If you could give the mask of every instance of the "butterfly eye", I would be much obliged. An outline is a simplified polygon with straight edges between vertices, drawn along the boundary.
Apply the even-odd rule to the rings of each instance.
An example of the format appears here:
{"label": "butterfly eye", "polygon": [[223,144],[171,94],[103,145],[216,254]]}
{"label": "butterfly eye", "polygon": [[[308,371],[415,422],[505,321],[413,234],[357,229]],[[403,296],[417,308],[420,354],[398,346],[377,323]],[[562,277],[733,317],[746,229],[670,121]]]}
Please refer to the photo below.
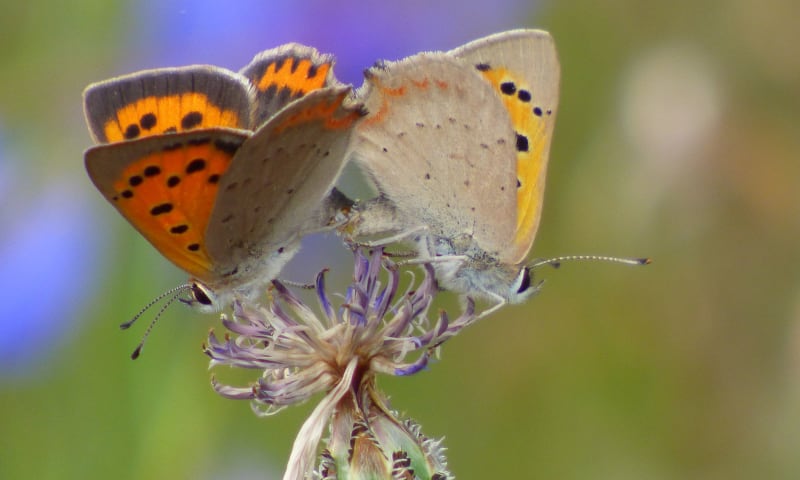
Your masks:
{"label": "butterfly eye", "polygon": [[194,300],[198,302],[199,304],[209,306],[213,304],[212,300],[206,292],[205,288],[198,283],[194,282],[191,288],[191,294]]}
{"label": "butterfly eye", "polygon": [[531,279],[530,268],[526,266],[520,272],[517,283],[519,286],[516,291],[519,294],[525,293],[529,289],[531,285]]}

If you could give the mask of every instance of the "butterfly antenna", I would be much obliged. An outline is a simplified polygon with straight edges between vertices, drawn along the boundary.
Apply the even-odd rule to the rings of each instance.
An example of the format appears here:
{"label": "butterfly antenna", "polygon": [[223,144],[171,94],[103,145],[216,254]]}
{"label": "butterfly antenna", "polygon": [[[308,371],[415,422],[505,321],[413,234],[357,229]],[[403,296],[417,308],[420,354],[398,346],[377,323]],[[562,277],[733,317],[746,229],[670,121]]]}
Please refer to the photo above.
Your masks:
{"label": "butterfly antenna", "polygon": [[599,261],[623,264],[628,265],[646,265],[652,262],[650,258],[630,258],[606,256],[594,255],[571,255],[569,256],[564,256],[554,257],[549,259],[539,260],[529,265],[529,268],[534,269],[544,265],[549,265],[555,268],[560,267],[561,263],[567,261]]}
{"label": "butterfly antenna", "polygon": [[[191,287],[190,285],[181,285],[183,286],[174,288],[159,297],[162,298],[171,293],[175,293],[172,297],[164,303],[146,329],[140,342],[131,355],[131,360],[136,360],[140,355],[146,340],[160,317],[173,302],[178,299],[180,294],[184,290]],[[150,304],[155,303],[155,301]]]}
{"label": "butterfly antenna", "polygon": [[[159,295],[151,301],[136,314],[133,318],[126,322],[120,325],[120,329],[125,330],[129,328],[148,310],[157,303],[166,297],[171,295],[177,292],[185,290],[191,288],[191,284],[184,284],[177,287],[171,289]],[[175,299],[174,298],[168,302],[170,303]]]}

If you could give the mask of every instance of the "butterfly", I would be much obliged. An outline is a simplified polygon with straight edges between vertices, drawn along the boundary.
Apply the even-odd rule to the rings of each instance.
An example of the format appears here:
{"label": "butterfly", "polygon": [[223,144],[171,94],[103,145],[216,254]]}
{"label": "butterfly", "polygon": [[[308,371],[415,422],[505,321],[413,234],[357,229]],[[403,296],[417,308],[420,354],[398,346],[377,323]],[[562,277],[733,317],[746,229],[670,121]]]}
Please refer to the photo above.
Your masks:
{"label": "butterfly", "polygon": [[163,256],[190,275],[190,282],[175,290],[190,293],[184,301],[202,311],[217,311],[237,298],[251,298],[262,286],[273,280],[298,250],[302,236],[326,228],[337,211],[327,205],[327,198],[345,163],[345,152],[355,125],[364,112],[350,97],[351,88],[338,82],[332,72],[333,58],[296,43],[261,52],[239,74],[213,66],[194,66],[148,70],[90,85],[84,92],[85,117],[96,145],[85,152],[85,165],[91,180],[101,193]]}
{"label": "butterfly", "polygon": [[483,316],[508,303],[520,303],[539,289],[532,281],[532,265],[526,263],[541,217],[546,172],[558,105],[560,67],[553,39],[547,32],[536,30],[514,30],[485,37],[448,52],[424,52],[396,62],[381,62],[367,71],[365,85],[357,92],[369,114],[358,124],[350,154],[377,187],[379,197],[356,205],[349,223],[341,229],[350,237],[396,233],[382,242],[414,237],[421,261],[430,261],[442,288],[496,302]]}

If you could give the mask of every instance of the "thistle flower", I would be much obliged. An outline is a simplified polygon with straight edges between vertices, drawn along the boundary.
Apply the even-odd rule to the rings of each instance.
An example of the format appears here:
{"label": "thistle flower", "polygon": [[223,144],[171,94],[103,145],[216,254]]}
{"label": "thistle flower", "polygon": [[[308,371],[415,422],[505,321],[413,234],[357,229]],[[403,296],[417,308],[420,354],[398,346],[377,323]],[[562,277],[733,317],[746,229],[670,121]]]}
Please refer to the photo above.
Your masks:
{"label": "thistle flower", "polygon": [[[423,279],[417,284],[414,278],[406,291],[399,295],[400,271],[395,263],[383,256],[382,249],[375,249],[368,256],[356,248],[354,279],[344,295],[343,302],[335,309],[326,288],[324,270],[316,277],[316,291],[319,307],[319,315],[279,281],[273,281],[273,297],[267,308],[235,303],[232,318],[223,317],[223,324],[230,331],[222,341],[211,331],[204,351],[211,359],[211,366],[226,365],[262,370],[262,374],[255,385],[248,387],[225,386],[212,377],[212,386],[219,394],[232,399],[248,399],[257,415],[270,415],[289,405],[300,403],[319,393],[326,393],[302,427],[294,444],[284,479],[320,478],[327,479],[395,478],[400,479],[450,479],[440,442],[425,438],[413,421],[400,421],[376,387],[376,373],[403,376],[410,375],[423,369],[442,343],[475,320],[474,305],[469,299],[462,316],[451,322],[445,312],[441,312],[435,325],[428,320],[427,312],[437,288],[431,266],[423,265]],[[316,470],[312,471],[326,425],[331,433]]]}

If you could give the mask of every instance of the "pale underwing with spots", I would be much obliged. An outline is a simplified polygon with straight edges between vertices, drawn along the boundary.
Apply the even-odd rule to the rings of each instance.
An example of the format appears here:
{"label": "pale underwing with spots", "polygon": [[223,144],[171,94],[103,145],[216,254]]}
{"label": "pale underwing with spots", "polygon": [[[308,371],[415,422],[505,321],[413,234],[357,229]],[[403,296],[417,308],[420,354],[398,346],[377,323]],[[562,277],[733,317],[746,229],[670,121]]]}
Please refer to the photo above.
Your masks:
{"label": "pale underwing with spots", "polygon": [[423,53],[395,62],[382,62],[367,71],[365,84],[357,93],[369,113],[358,125],[350,155],[367,173],[380,193],[376,199],[359,204],[344,231],[349,236],[387,235],[416,240],[420,259],[432,261],[440,284],[447,289],[496,301],[496,305],[520,302],[536,291],[526,262],[541,216],[545,175],[558,103],[560,69],[553,39],[548,33],[536,30],[515,30],[486,37],[446,53]]}
{"label": "pale underwing with spots", "polygon": [[350,154],[367,173],[380,194],[374,199],[352,205],[348,223],[339,230],[351,240],[376,235],[384,237],[376,243],[413,239],[417,247],[418,262],[431,262],[441,287],[471,297],[481,297],[495,303],[480,314],[486,316],[508,303],[520,303],[539,290],[532,280],[532,268],[543,264],[557,265],[566,260],[600,260],[632,265],[647,264],[650,260],[588,255],[565,256],[528,263],[527,259],[540,222],[547,166],[558,104],[560,66],[551,34],[538,30],[514,30],[482,38],[445,53],[423,53],[395,62],[382,62],[367,71],[365,84],[357,93],[369,113],[357,126]]}

